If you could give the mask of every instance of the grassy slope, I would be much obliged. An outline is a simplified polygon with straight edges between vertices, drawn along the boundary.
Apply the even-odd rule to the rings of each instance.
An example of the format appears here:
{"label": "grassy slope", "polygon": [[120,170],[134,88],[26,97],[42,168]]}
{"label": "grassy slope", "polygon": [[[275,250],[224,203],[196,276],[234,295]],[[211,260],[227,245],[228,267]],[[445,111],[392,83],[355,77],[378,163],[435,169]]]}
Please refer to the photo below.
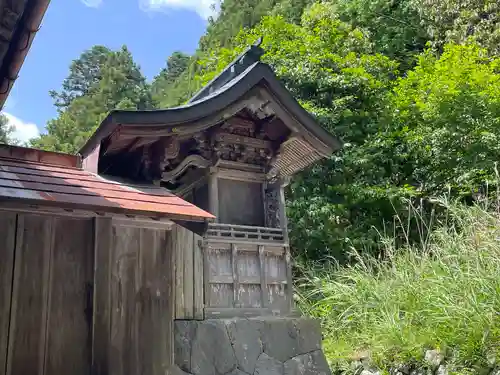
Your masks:
{"label": "grassy slope", "polygon": [[340,268],[334,266],[308,272],[308,277],[301,282],[301,307],[308,313],[323,320],[325,337],[324,348],[329,360],[334,367],[346,368],[350,361],[362,352],[369,352],[373,360],[380,366],[387,369],[391,363],[421,359],[425,348],[437,348],[448,352],[458,372],[483,366],[494,356],[500,362],[500,217],[478,208],[451,207],[448,223],[432,234],[423,249],[394,249],[388,244],[388,260],[363,259],[355,266]]}

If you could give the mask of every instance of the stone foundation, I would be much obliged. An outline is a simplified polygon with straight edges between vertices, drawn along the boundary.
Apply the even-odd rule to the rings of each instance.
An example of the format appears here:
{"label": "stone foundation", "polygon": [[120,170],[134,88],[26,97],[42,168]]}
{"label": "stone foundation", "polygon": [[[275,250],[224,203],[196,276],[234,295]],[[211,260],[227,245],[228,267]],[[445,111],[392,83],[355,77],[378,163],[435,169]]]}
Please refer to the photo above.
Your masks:
{"label": "stone foundation", "polygon": [[310,319],[300,318],[254,318],[246,319],[191,321],[175,321],[175,360],[176,368],[174,373],[181,374],[204,375],[332,375],[321,348],[321,330],[318,322]]}

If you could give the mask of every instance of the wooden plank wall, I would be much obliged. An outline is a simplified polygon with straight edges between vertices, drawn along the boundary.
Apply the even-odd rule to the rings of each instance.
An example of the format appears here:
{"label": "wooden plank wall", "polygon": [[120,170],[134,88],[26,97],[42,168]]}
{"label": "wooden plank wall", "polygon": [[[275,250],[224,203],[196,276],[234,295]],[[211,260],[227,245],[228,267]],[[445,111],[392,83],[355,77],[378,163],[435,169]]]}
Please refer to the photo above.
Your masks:
{"label": "wooden plank wall", "polygon": [[8,212],[0,214],[0,374],[4,374],[6,368],[9,330],[11,305],[12,283],[12,277],[14,265],[14,254],[16,231],[16,225],[17,215],[13,213]]}
{"label": "wooden plank wall", "polygon": [[[102,315],[102,326],[106,325],[105,321],[109,315],[110,326],[108,330],[100,331],[95,327],[95,343],[109,334],[109,364],[98,363],[106,359],[98,359],[99,353],[94,354],[94,367],[97,374],[125,375],[132,374],[164,374],[173,363],[173,322],[174,318],[173,273],[173,252],[171,246],[171,230],[156,228],[150,228],[121,220],[112,222],[111,228],[107,223],[101,223],[102,230],[112,230],[106,234],[110,239],[109,248],[103,246],[96,251],[102,251],[106,254],[97,253],[95,258],[110,262],[109,274],[104,266],[100,272],[96,272],[96,289],[103,288],[101,293],[96,293],[95,298],[100,300],[100,312],[95,312]],[[108,259],[106,250],[110,252]],[[103,369],[99,373],[96,368]],[[104,371],[108,365],[109,371]]]}
{"label": "wooden plank wall", "polygon": [[205,277],[205,318],[226,318],[242,316],[285,315],[291,311],[292,288],[291,275],[289,264],[288,247],[264,244],[240,243],[229,243],[217,242],[208,240],[204,250],[206,260]]}
{"label": "wooden plank wall", "polygon": [[1,241],[0,263],[2,282],[0,286],[1,311],[0,320],[0,374],[41,374],[66,373],[86,375],[90,372],[90,324],[87,313],[89,308],[88,287],[92,279],[92,223],[89,219],[64,218],[31,214],[17,214],[3,211],[0,216],[0,235]]}
{"label": "wooden plank wall", "polygon": [[174,251],[175,279],[175,319],[190,319],[201,320],[205,317],[203,313],[204,303],[203,278],[204,269],[203,264],[203,254],[201,246],[202,237],[180,226],[176,225],[172,230],[172,235],[171,240]]}
{"label": "wooden plank wall", "polygon": [[[173,251],[170,230],[163,227],[147,228],[142,224],[132,224],[128,221],[101,217],[96,218],[42,215],[1,211],[0,219],[0,375],[34,374],[41,375],[60,374],[89,375],[165,374],[173,362],[173,331],[174,309]],[[198,255],[193,254],[193,270],[201,267]],[[198,285],[193,291],[193,298],[202,286]]]}

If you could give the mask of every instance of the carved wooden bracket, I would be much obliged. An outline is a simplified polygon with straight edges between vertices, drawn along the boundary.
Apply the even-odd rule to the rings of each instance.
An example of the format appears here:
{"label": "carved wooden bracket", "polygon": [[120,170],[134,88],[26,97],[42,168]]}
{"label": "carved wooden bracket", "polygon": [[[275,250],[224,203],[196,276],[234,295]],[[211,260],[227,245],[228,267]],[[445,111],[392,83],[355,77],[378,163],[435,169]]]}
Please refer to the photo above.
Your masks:
{"label": "carved wooden bracket", "polygon": [[184,159],[176,168],[171,171],[163,172],[162,177],[162,181],[171,181],[177,177],[181,174],[190,166],[194,166],[200,168],[206,168],[212,165],[211,161],[199,155],[190,155]]}

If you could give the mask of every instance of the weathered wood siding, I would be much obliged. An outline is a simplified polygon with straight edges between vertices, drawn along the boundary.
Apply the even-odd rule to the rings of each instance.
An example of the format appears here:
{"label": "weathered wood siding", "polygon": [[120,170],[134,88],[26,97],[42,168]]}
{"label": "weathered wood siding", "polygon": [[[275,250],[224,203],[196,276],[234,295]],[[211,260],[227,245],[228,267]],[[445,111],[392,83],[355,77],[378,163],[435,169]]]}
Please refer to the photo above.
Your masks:
{"label": "weathered wood siding", "polygon": [[92,221],[84,218],[66,218],[28,214],[19,214],[3,211],[0,215],[0,234],[1,242],[0,263],[2,283],[0,285],[1,312],[0,319],[0,374],[45,374],[66,373],[87,375],[90,371],[90,322],[92,270]]}
{"label": "weathered wood siding", "polygon": [[173,252],[171,248],[171,229],[162,227],[149,228],[132,221],[122,220],[97,219],[96,226],[99,240],[96,244],[95,264],[96,268],[95,281],[96,292],[94,297],[96,302],[95,310],[94,343],[94,370],[96,374],[126,375],[131,374],[164,374],[173,362],[173,319],[174,315],[173,280]]}
{"label": "weathered wood siding", "polygon": [[14,255],[16,231],[16,227],[17,215],[13,213],[5,212],[0,214],[0,374],[4,374],[6,369],[9,330],[11,305],[12,283],[12,279],[14,264]]}
{"label": "weathered wood siding", "polygon": [[180,226],[177,225],[172,228],[171,241],[174,250],[175,284],[175,319],[193,319],[200,320],[204,318],[203,310],[204,306],[203,277],[204,272],[202,248],[200,246],[202,238],[194,233]]}
{"label": "weathered wood siding", "polygon": [[0,375],[41,375],[62,374],[87,375],[166,374],[173,361],[174,279],[173,253],[170,225],[100,217],[74,217],[0,211]]}
{"label": "weathered wood siding", "polygon": [[289,263],[289,252],[287,246],[266,244],[210,242],[209,238],[203,248],[205,259],[205,318],[270,315],[287,315],[291,309],[292,287]]}

